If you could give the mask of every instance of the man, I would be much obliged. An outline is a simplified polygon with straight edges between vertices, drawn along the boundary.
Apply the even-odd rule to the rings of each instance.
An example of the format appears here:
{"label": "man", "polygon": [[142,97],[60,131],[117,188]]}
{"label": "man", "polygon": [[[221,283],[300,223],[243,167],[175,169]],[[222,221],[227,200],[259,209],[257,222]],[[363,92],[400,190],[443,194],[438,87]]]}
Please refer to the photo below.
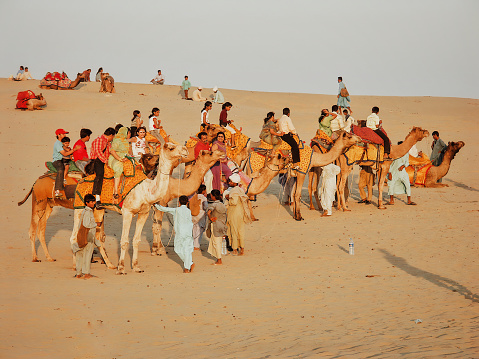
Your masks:
{"label": "man", "polygon": [[443,151],[446,147],[446,145],[443,141],[439,136],[439,132],[435,130],[432,134],[432,136],[434,140],[432,143],[431,147],[432,151],[430,158],[431,161],[434,166],[438,166],[442,163],[443,159]]}
{"label": "man", "polygon": [[280,137],[291,146],[293,162],[293,169],[299,169],[300,159],[300,154],[298,145],[295,140],[293,136],[297,132],[290,118],[290,108],[283,108],[283,115],[278,121],[279,132],[284,134]]}
{"label": "man", "polygon": [[377,135],[383,139],[384,145],[384,154],[385,154],[384,158],[386,159],[390,159],[390,148],[391,146],[390,141],[387,135],[383,133],[381,129],[382,127],[382,120],[378,117],[379,110],[380,109],[376,106],[372,108],[372,114],[367,117],[366,126],[367,127],[373,130]]}
{"label": "man", "polygon": [[344,131],[344,125],[343,118],[339,112],[338,114],[338,107],[337,105],[333,105],[331,115],[333,115],[333,118],[330,123],[330,127],[332,132],[332,138],[334,141],[337,137],[338,139],[339,134],[343,129]]}
{"label": "man", "polygon": [[331,163],[323,167],[321,177],[321,197],[320,199],[321,205],[324,211],[321,217],[332,216],[332,205],[335,198],[336,190],[336,180],[337,176],[340,172],[340,167],[334,164],[335,163]]}
{"label": "man", "polygon": [[155,77],[155,78],[150,81],[152,84],[159,85],[163,85],[165,80],[164,81],[164,76],[162,74],[161,70],[158,70],[158,74]]}
{"label": "man", "polygon": [[200,132],[198,135],[199,140],[195,146],[194,151],[195,156],[195,160],[198,158],[200,151],[204,150],[209,151],[211,150],[211,147],[207,140],[207,133],[205,132]]}
{"label": "man", "polygon": [[207,99],[201,96],[202,87],[200,86],[198,86],[197,90],[194,91],[192,97],[193,101],[199,102],[203,102]]}
{"label": "man", "polygon": [[[390,201],[386,204],[390,205],[394,205],[394,195],[401,194],[407,194],[407,205],[416,205],[416,203],[411,200],[411,192],[409,176],[405,168],[409,166],[409,153],[404,154],[406,155],[394,160],[391,164],[388,175],[388,193],[390,197]],[[401,141],[397,144],[399,145],[403,142]]]}
{"label": "man", "polygon": [[[345,85],[342,81],[342,77],[338,77],[338,80],[339,86],[337,98],[338,98],[337,105],[339,108],[339,113],[341,113],[341,108],[345,108],[349,109],[349,110],[352,115],[352,111],[348,102],[351,102],[350,98]],[[343,90],[343,94],[342,95],[341,90]]]}
{"label": "man", "polygon": [[347,109],[344,109],[343,112],[343,116],[344,130],[348,132],[351,132],[352,125],[357,125],[357,121],[349,114]]}
{"label": "man", "polygon": [[94,162],[94,171],[96,175],[93,186],[92,194],[95,196],[96,200],[95,209],[103,209],[100,204],[101,199],[100,196],[102,190],[102,186],[104,177],[104,167],[108,160],[110,154],[111,142],[115,134],[115,129],[110,127],[105,130],[104,134],[99,137],[92,142],[90,157]]}
{"label": "man", "polygon": [[213,102],[215,103],[222,104],[224,103],[224,98],[223,94],[219,91],[217,86],[215,86],[213,90],[214,96]]}
{"label": "man", "polygon": [[57,140],[54,145],[53,151],[52,162],[53,166],[57,169],[57,175],[55,181],[55,191],[54,195],[58,198],[62,197],[61,191],[64,191],[64,177],[65,167],[64,163],[63,158],[69,156],[79,149],[80,147],[75,145],[73,149],[67,151],[63,147],[62,139],[69,133],[63,129],[56,129],[55,133]]}
{"label": "man", "polygon": [[20,68],[15,77],[16,80],[21,80],[22,78],[23,73],[25,72],[24,67],[25,66],[20,66]]}
{"label": "man", "polygon": [[89,129],[82,128],[80,132],[80,139],[75,143],[74,147],[80,146],[79,150],[75,151],[73,154],[73,159],[77,167],[85,174],[85,167],[90,161],[86,147],[86,144],[90,139],[92,133],[93,132]]}

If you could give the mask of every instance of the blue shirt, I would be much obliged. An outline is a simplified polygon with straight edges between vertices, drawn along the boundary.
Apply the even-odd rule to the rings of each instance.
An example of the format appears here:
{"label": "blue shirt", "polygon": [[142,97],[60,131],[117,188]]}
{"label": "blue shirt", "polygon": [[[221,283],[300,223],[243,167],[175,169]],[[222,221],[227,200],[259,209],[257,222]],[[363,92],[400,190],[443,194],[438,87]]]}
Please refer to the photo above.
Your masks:
{"label": "blue shirt", "polygon": [[53,161],[61,160],[63,159],[63,155],[59,152],[63,150],[63,146],[61,141],[57,140],[54,145],[53,152]]}

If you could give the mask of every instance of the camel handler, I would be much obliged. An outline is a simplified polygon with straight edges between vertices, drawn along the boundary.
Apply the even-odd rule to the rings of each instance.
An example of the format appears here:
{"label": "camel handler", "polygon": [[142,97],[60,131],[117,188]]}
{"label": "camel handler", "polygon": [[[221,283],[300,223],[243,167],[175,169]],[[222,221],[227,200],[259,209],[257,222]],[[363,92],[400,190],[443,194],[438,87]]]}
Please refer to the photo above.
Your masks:
{"label": "camel handler", "polygon": [[94,248],[94,246],[100,246],[101,244],[96,240],[95,235],[97,224],[101,226],[101,223],[96,223],[93,212],[93,208],[95,207],[96,199],[92,194],[87,194],[84,199],[85,207],[81,214],[80,221],[80,227],[75,241],[71,241],[71,247],[76,259],[76,278],[81,278],[88,279],[92,277],[90,270],[91,260]]}
{"label": "camel handler", "polygon": [[328,216],[332,216],[332,205],[335,198],[336,188],[336,178],[340,171],[340,167],[333,163],[323,166],[321,177],[321,197],[320,199],[321,205],[324,210],[322,217]]}
{"label": "camel handler", "polygon": [[[388,193],[390,196],[390,200],[386,205],[394,205],[394,195],[401,194],[407,194],[407,205],[416,205],[416,203],[411,200],[411,190],[409,176],[406,171],[406,169],[409,165],[409,153],[404,154],[406,155],[392,161],[388,175]],[[398,144],[399,145],[404,141],[399,141]]]}
{"label": "camel handler", "polygon": [[227,209],[221,200],[222,196],[219,190],[211,190],[211,198],[213,202],[208,204],[207,211],[207,216],[206,231],[207,235],[210,239],[208,249],[208,253],[217,259],[212,265],[222,265],[222,241],[224,236],[227,235]]}

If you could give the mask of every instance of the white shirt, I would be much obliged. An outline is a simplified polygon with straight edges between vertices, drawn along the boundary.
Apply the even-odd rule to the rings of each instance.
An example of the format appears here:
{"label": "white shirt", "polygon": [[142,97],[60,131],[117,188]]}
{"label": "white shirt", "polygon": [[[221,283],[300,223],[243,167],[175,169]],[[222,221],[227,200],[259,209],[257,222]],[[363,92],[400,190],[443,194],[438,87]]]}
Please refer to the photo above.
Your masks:
{"label": "white shirt", "polygon": [[337,117],[331,120],[331,125],[330,127],[332,132],[337,131],[343,129],[344,127],[343,117],[335,112],[332,112],[332,114],[336,114],[337,116]]}
{"label": "white shirt", "polygon": [[413,157],[419,157],[419,154],[417,149],[416,144],[414,144],[409,151],[409,155]]}
{"label": "white shirt", "polygon": [[155,124],[154,119],[158,119],[157,118],[156,116],[152,116],[149,120],[149,131],[155,130],[156,128],[155,129]]}
{"label": "white shirt", "polygon": [[146,143],[146,139],[145,138],[141,139],[138,137],[136,137],[136,142],[132,143],[132,152],[134,157],[141,157],[142,154],[145,154]]}
{"label": "white shirt", "polygon": [[344,130],[348,132],[352,131],[351,130],[351,126],[354,125],[352,124],[357,125],[357,121],[351,116],[349,116],[347,120],[344,123]]}
{"label": "white shirt", "polygon": [[202,111],[201,114],[200,124],[203,124],[203,117],[205,112],[206,114],[205,122],[208,124],[209,124],[209,120],[208,119],[209,115],[209,111],[207,111],[206,109]]}
{"label": "white shirt", "polygon": [[296,130],[289,116],[285,115],[283,115],[278,121],[279,132],[284,132],[284,134],[291,133],[296,134]]}
{"label": "white shirt", "polygon": [[380,125],[380,120],[377,114],[375,113],[373,113],[367,117],[366,126],[367,127],[374,130],[378,129],[379,123]]}
{"label": "white shirt", "polygon": [[164,76],[161,74],[160,76],[159,74],[153,79],[158,82],[163,81],[164,81]]}

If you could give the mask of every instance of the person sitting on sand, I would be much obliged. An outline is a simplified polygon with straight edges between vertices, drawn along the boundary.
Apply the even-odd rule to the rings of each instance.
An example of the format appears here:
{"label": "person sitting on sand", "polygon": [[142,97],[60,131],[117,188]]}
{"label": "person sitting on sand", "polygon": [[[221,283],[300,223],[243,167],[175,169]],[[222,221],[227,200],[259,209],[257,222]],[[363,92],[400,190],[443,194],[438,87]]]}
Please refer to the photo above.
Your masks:
{"label": "person sitting on sand", "polygon": [[104,68],[100,67],[97,72],[95,77],[95,81],[97,82],[101,82],[102,79],[103,69]]}
{"label": "person sitting on sand", "polygon": [[213,101],[214,103],[223,104],[224,102],[224,95],[219,91],[217,86],[216,85],[213,89],[214,97],[213,96]]}
{"label": "person sitting on sand", "polygon": [[16,76],[15,80],[20,81],[21,81],[32,79],[33,81],[33,78],[30,72],[29,71],[28,67],[25,67],[23,73],[17,73],[17,78]]}
{"label": "person sitting on sand", "polygon": [[77,240],[71,242],[71,247],[75,256],[76,268],[76,273],[75,278],[81,278],[88,279],[93,276],[90,274],[91,260],[93,253],[94,247],[101,245],[96,238],[95,234],[97,225],[101,225],[101,223],[96,223],[93,212],[96,200],[92,194],[86,194],[84,198],[85,207],[81,213],[80,220],[80,228],[77,235]]}
{"label": "person sitting on sand", "polygon": [[83,72],[82,73],[80,76],[80,82],[90,82],[90,79],[91,69],[88,69]]}
{"label": "person sitting on sand", "polygon": [[264,124],[261,132],[259,136],[263,141],[273,146],[273,152],[277,150],[280,146],[282,142],[281,135],[282,137],[283,133],[278,131],[277,119],[274,118],[275,112],[269,112],[264,120]]}
{"label": "person sitting on sand", "polygon": [[340,172],[340,167],[332,163],[329,164],[323,167],[320,179],[321,181],[321,195],[320,199],[321,205],[324,211],[322,217],[328,216],[332,216],[332,205],[335,198],[336,190],[336,177]]}
{"label": "person sitting on sand", "polygon": [[320,116],[318,120],[319,124],[319,130],[323,131],[324,133],[330,137],[332,136],[331,123],[332,120],[336,118],[337,114],[330,114],[328,109],[323,109]]}
{"label": "person sitting on sand", "polygon": [[201,96],[202,86],[198,86],[197,90],[194,91],[192,97],[193,101],[200,102],[206,101],[206,98],[205,98]]}
{"label": "person sitting on sand", "polygon": [[143,125],[137,129],[137,136],[136,136],[131,139],[132,153],[134,157],[138,162],[141,157],[144,154],[150,151],[147,145],[145,137],[146,135],[146,129]]}
{"label": "person sitting on sand", "polygon": [[161,70],[158,70],[158,73],[150,82],[155,85],[163,85],[165,80],[164,81],[164,76],[162,74]]}
{"label": "person sitting on sand", "polygon": [[209,254],[217,259],[212,265],[222,265],[222,245],[223,237],[227,235],[227,210],[221,199],[222,199],[221,193],[217,190],[212,190],[210,196],[212,202],[209,203],[207,209],[207,217],[206,230],[207,235],[210,239],[208,249]]}
{"label": "person sitting on sand", "polygon": [[174,208],[164,207],[155,203],[155,207],[159,210],[163,212],[172,214],[174,219],[174,229],[175,233],[174,242],[174,250],[178,255],[184,264],[183,273],[189,273],[193,271],[195,265],[192,259],[192,253],[194,249],[192,232],[193,230],[193,225],[191,211],[187,206],[188,202],[188,197],[180,195],[179,200],[180,207]]}
{"label": "person sitting on sand", "polygon": [[93,132],[89,129],[84,128],[80,130],[80,139],[75,143],[74,147],[80,146],[78,150],[73,153],[73,159],[77,167],[85,174],[85,168],[90,161],[87,150],[86,144],[90,139],[92,133]]}
{"label": "person sitting on sand", "polygon": [[390,159],[390,150],[391,144],[389,139],[387,135],[381,130],[382,126],[382,121],[378,115],[380,109],[376,106],[372,108],[372,114],[367,117],[366,126],[371,129],[383,140],[384,144],[384,159]]}
{"label": "person sitting on sand", "polygon": [[[394,205],[394,195],[403,194],[407,194],[407,205],[416,205],[416,203],[411,200],[411,190],[409,176],[406,169],[409,165],[409,153],[404,154],[406,155],[392,161],[387,178],[388,178],[388,194],[390,197],[390,201],[386,204],[390,205]],[[399,145],[404,141],[399,141],[398,144]]]}
{"label": "person sitting on sand", "polygon": [[149,117],[149,131],[152,131],[156,129],[160,129],[161,127],[161,120],[158,119],[160,113],[160,109],[156,107],[154,108],[153,108],[151,113]]}
{"label": "person sitting on sand", "polygon": [[209,112],[212,108],[212,104],[210,101],[206,101],[204,107],[201,112],[201,124],[200,124],[202,129],[205,129],[208,124],[210,124],[208,117],[209,117]]}
{"label": "person sitting on sand", "polygon": [[298,144],[292,136],[296,134],[296,130],[294,126],[290,117],[290,108],[283,108],[283,116],[279,119],[278,123],[279,131],[284,134],[280,138],[290,145],[292,154],[293,164],[293,169],[299,169],[300,159],[300,154]]}
{"label": "person sitting on sand", "polygon": [[113,193],[114,203],[117,204],[119,199],[118,189],[120,182],[121,176],[123,173],[123,162],[127,161],[126,157],[127,153],[131,155],[129,138],[130,138],[131,133],[128,127],[122,127],[115,136],[112,142],[110,151],[110,155],[108,161],[108,165],[114,172],[114,186]]}
{"label": "person sitting on sand", "polygon": [[187,100],[191,100],[192,99],[188,97],[188,92],[191,87],[191,84],[189,80],[188,81],[188,76],[185,76],[181,86],[182,90],[183,89],[186,101]]}

